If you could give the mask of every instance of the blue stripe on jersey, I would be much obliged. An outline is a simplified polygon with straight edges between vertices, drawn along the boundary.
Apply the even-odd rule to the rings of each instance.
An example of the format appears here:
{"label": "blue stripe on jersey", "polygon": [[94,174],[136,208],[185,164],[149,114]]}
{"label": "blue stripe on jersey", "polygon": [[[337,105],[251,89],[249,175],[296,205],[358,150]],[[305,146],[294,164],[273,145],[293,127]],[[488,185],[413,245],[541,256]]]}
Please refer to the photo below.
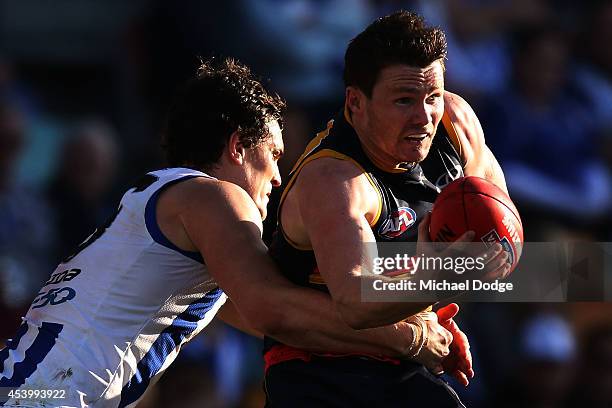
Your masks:
{"label": "blue stripe on jersey", "polygon": [[199,252],[187,251],[181,249],[168,240],[159,227],[156,217],[156,206],[160,194],[167,188],[182,181],[197,177],[204,177],[199,175],[188,175],[171,181],[165,184],[150,197],[145,208],[145,223],[148,231],[156,243],[178,252],[200,263],[204,263],[202,256]]}
{"label": "blue stripe on jersey", "polygon": [[20,326],[17,331],[14,337],[8,341],[6,347],[0,350],[0,367],[3,367],[4,364],[9,355],[10,350],[16,350],[22,337],[27,332],[28,326],[27,322],[24,321]]}
{"label": "blue stripe on jersey", "polygon": [[208,311],[211,309],[223,293],[221,289],[217,288],[209,292],[202,298],[190,304],[185,311],[177,316],[174,320],[171,325],[161,332],[159,336],[145,355],[137,365],[137,370],[129,381],[124,387],[121,394],[121,399],[118,408],[122,408],[138,400],[143,394],[147,388],[151,380],[159,371],[168,355],[180,345],[197,327],[197,323],[203,319]]}
{"label": "blue stripe on jersey", "polygon": [[15,364],[12,378],[5,378],[0,379],[0,387],[19,387],[24,384],[27,378],[35,371],[37,366],[51,350],[55,344],[56,340],[63,328],[63,324],[44,322],[38,329],[38,333],[32,344],[25,352],[25,357],[23,361]]}

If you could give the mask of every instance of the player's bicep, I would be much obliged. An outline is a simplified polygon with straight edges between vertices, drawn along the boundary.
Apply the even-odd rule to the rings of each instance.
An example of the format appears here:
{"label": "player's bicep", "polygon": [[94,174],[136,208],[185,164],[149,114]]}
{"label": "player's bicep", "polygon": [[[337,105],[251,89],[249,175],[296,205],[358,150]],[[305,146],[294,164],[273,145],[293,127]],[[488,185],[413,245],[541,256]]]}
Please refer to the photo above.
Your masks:
{"label": "player's bicep", "polygon": [[187,206],[180,216],[185,230],[190,239],[202,254],[208,271],[224,290],[231,296],[248,281],[256,280],[256,276],[259,270],[254,267],[258,260],[266,256],[267,250],[261,239],[262,230],[259,212],[249,196],[241,189],[228,183],[221,183],[206,190],[196,192],[188,198],[193,204]]}
{"label": "player's bicep", "polygon": [[352,169],[341,168],[347,163],[332,163],[327,170],[322,162],[319,168],[304,169],[297,190],[300,213],[307,233],[316,256],[317,265],[334,299],[338,300],[344,296],[351,296],[350,292],[351,279],[358,276],[364,263],[364,242],[376,242],[366,217],[368,211],[366,195],[359,172]]}
{"label": "player's bicep", "polygon": [[181,215],[182,222],[189,237],[201,253],[208,271],[221,288],[228,294],[247,323],[249,327],[267,334],[274,331],[282,318],[282,311],[277,300],[289,284],[278,273],[272,260],[267,253],[267,248],[261,238],[262,228],[260,214],[251,198],[241,189],[234,185],[220,183],[221,191],[210,191],[206,194],[195,195],[188,198],[196,203]]}

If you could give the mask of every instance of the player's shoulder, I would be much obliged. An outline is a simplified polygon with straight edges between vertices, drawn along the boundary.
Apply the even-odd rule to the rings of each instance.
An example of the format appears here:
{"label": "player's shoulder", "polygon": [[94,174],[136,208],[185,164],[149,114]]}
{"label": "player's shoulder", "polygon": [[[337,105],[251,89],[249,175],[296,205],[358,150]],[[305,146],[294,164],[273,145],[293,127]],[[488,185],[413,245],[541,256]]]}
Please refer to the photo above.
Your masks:
{"label": "player's shoulder", "polygon": [[196,177],[177,184],[171,187],[164,193],[166,202],[180,212],[196,212],[205,216],[208,214],[221,214],[223,210],[229,207],[248,214],[252,213],[255,219],[260,218],[259,213],[253,201],[244,189],[233,183],[217,179],[200,177]]}
{"label": "player's shoulder", "polygon": [[464,98],[457,94],[447,90],[445,90],[444,94],[444,98],[445,106],[455,108],[462,109],[470,108],[469,104]]}
{"label": "player's shoulder", "polygon": [[363,168],[357,165],[351,160],[342,159],[331,157],[322,157],[308,163],[303,168],[298,176],[295,186],[299,190],[309,196],[316,195],[328,197],[335,195],[347,195],[354,198],[371,196],[376,194],[368,180],[368,178]]}
{"label": "player's shoulder", "polygon": [[305,166],[299,176],[295,186],[298,195],[306,202],[324,204],[329,211],[349,208],[359,213],[372,214],[377,213],[379,204],[378,193],[373,187],[363,169],[357,166],[352,161],[328,157],[323,157],[312,161]]}
{"label": "player's shoulder", "polygon": [[445,112],[462,142],[466,142],[472,146],[477,146],[483,143],[483,133],[481,125],[474,110],[468,102],[464,98],[457,94],[445,90],[444,98],[445,106]]}
{"label": "player's shoulder", "polygon": [[457,94],[447,91],[445,91],[444,95],[445,111],[454,124],[467,127],[473,125],[476,115],[472,107],[464,98]]}
{"label": "player's shoulder", "polygon": [[211,197],[211,199],[218,199],[233,198],[243,200],[251,199],[250,198],[244,189],[236,184],[231,182],[217,179],[193,178],[191,184],[185,184],[189,194],[206,195]]}
{"label": "player's shoulder", "polygon": [[352,161],[333,157],[322,157],[315,160],[308,162],[303,168],[297,178],[304,180],[310,180],[327,183],[328,182],[334,182],[350,180],[360,176],[364,173],[363,169],[354,164]]}

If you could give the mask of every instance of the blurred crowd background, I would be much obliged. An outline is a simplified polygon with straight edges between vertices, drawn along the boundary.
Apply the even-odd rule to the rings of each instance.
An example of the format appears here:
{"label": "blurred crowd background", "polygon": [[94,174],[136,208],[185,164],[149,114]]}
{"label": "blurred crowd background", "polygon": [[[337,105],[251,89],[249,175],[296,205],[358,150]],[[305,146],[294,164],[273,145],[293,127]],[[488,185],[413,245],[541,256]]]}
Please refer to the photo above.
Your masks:
{"label": "blurred crowd background", "polygon": [[[522,215],[526,241],[612,241],[612,1],[531,0],[226,0],[222,2],[124,0],[0,0],[0,343],[11,336],[40,286],[61,259],[110,215],[127,186],[146,171],[164,167],[159,140],[165,110],[178,84],[195,74],[199,56],[232,55],[247,64],[289,103],[284,132],[286,156],[281,163],[284,177],[308,141],[342,105],[343,87],[341,78],[344,51],[349,40],[376,18],[401,8],[422,12],[428,21],[445,29],[449,45],[445,87],[466,97],[480,117],[488,144],[503,166],[511,194]],[[612,407],[612,306],[602,303],[568,303],[564,304],[464,304],[459,321],[472,342],[476,377],[467,389],[456,387],[470,407]],[[216,322],[192,342],[140,407],[263,407],[261,342]],[[270,236],[275,219],[267,220],[266,238]]]}

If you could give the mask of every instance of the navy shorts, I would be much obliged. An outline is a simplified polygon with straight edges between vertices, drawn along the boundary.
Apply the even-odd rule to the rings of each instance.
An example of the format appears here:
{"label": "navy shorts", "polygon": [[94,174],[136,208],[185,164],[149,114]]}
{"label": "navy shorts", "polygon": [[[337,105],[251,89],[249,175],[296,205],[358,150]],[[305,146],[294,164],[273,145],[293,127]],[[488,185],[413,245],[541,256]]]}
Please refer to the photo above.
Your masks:
{"label": "navy shorts", "polygon": [[291,360],[272,365],[267,371],[265,379],[266,408],[361,407],[465,408],[455,391],[442,379],[432,374],[420,364],[405,361],[398,365],[362,357],[313,357],[311,361]]}

